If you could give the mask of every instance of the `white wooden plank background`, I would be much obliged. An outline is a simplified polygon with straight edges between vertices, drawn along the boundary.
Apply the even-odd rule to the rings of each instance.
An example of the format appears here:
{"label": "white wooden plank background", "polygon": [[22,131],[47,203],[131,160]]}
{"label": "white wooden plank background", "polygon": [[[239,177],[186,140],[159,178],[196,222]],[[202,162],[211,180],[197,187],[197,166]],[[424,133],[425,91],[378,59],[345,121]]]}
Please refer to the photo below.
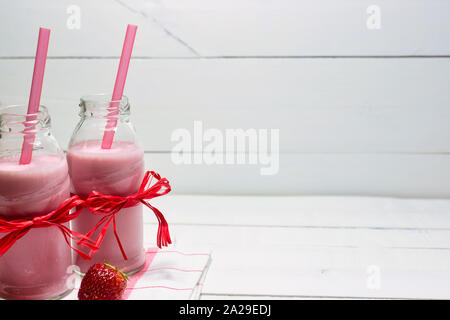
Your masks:
{"label": "white wooden plank background", "polygon": [[[133,119],[146,151],[159,153],[147,165],[170,177],[180,186],[173,191],[184,193],[208,192],[223,193],[241,192],[250,193],[339,193],[411,196],[448,196],[450,191],[448,180],[448,159],[450,132],[448,124],[450,96],[448,90],[450,65],[446,59],[330,60],[301,59],[279,60],[195,60],[142,60],[136,59],[130,71],[128,94],[132,97]],[[246,165],[242,166],[174,165],[168,155],[172,148],[171,133],[178,128],[192,129],[194,120],[203,120],[206,128],[280,128],[280,173],[273,177],[259,176],[259,166]],[[66,146],[77,120],[79,92],[89,92],[91,87],[97,87],[99,92],[107,91],[114,73],[115,60],[49,60],[42,103],[50,107],[55,134],[62,146]],[[2,59],[0,65],[6,76],[0,79],[0,88],[9,94],[1,96],[4,101],[25,101],[29,80],[25,72],[32,69],[32,60],[12,60]],[[236,189],[236,182],[230,175],[250,177]],[[142,73],[151,75],[148,82],[141,81]],[[95,77],[91,77],[91,70],[103,70]],[[169,87],[177,94],[166,94]],[[216,177],[215,184],[210,182],[211,175]],[[279,83],[280,75],[286,80]],[[67,79],[62,87],[61,79]]]}
{"label": "white wooden plank background", "polygon": [[[48,53],[53,56],[120,56],[120,47],[115,42],[123,36],[123,26],[127,23],[134,23],[140,26],[134,54],[138,56],[291,56],[394,55],[450,55],[450,46],[446,40],[450,35],[450,3],[445,0],[379,0],[375,2],[367,0],[322,0],[318,1],[304,0],[227,0],[189,0],[180,2],[175,0],[54,0],[34,1],[30,0],[10,1],[3,0],[0,15],[1,26],[6,26],[0,32],[0,39],[7,40],[9,44],[0,48],[0,56],[33,56],[34,48],[28,44],[35,42],[35,28],[44,25],[53,28],[52,41],[58,41],[58,46],[51,46]],[[71,5],[77,5],[81,10],[81,29],[67,29],[66,24],[68,16],[67,9]],[[375,4],[381,9],[381,29],[370,30],[366,27],[369,16],[366,9]]]}
{"label": "white wooden plank background", "polygon": [[446,198],[450,197],[450,155],[422,154],[351,154],[322,153],[280,154],[280,170],[277,175],[265,176],[260,176],[260,166],[250,165],[176,165],[171,162],[169,153],[147,153],[146,158],[146,165],[149,170],[154,170],[168,178],[173,186],[173,193],[190,194],[241,194],[266,195],[325,194],[378,195],[404,197],[425,197],[434,198],[439,197]]}
{"label": "white wooden plank background", "polygon": [[[48,56],[120,56],[126,24],[131,23],[139,25],[139,31],[137,35],[141,40],[136,41],[133,51],[134,55],[177,56],[191,56],[191,52],[167,35],[162,28],[148,20],[127,10],[117,2],[112,0],[103,0],[91,1],[87,0],[77,1],[66,0],[58,1],[47,0],[41,1],[24,0],[16,1],[2,0],[0,13],[1,25],[0,38],[6,45],[0,46],[0,56],[7,57],[33,57],[35,53],[36,36],[38,28],[42,26],[51,28],[52,32],[48,52]],[[81,10],[81,22],[80,29],[67,29],[67,21],[70,15],[67,11],[71,5],[77,5]]]}
{"label": "white wooden plank background", "polygon": [[[133,121],[147,151],[170,151],[175,143],[171,141],[171,133],[178,128],[193,130],[193,122],[198,119],[204,122],[205,129],[248,128],[280,128],[280,152],[450,152],[450,127],[447,122],[450,117],[450,59],[419,59],[282,59],[151,60],[133,59],[127,82],[127,91],[132,107]],[[78,105],[80,96],[90,92],[95,88],[96,92],[109,92],[113,84],[117,60],[76,60],[48,60],[42,102],[50,108],[54,119],[55,134],[62,145],[66,146],[73,128],[78,120]],[[2,74],[0,85],[4,102],[20,96],[26,102],[33,65],[33,60],[12,60],[2,59],[0,63]]]}
{"label": "white wooden plank background", "polygon": [[[34,1],[2,1],[0,13],[0,40],[6,45],[0,46],[0,102],[25,101],[29,88],[38,25],[52,27],[52,33],[42,102],[51,108],[55,135],[65,148],[77,120],[76,111],[79,97],[86,93],[111,91],[126,23],[135,23],[139,25],[126,91],[132,103],[134,121],[146,151],[152,159],[148,166],[171,178],[176,193],[319,194],[354,194],[420,197],[449,197],[448,171],[450,96],[447,89],[450,81],[449,46],[446,40],[450,32],[449,2],[417,0],[376,1],[381,13],[381,30],[369,30],[366,25],[370,1],[292,1],[247,1],[192,0],[180,2],[167,0]],[[262,177],[258,174],[260,166],[174,165],[168,155],[175,143],[169,139],[176,128],[192,129],[194,120],[202,120],[207,128],[280,129],[280,170],[278,175]],[[81,28],[71,30],[66,27],[69,5],[80,7]],[[234,183],[237,176],[242,178],[239,184]]]}
{"label": "white wooden plank background", "polygon": [[[450,298],[450,259],[447,253],[450,248],[450,202],[446,200],[425,200],[349,197],[265,197],[169,196],[155,200],[154,204],[164,212],[171,225],[171,230],[177,246],[213,249],[213,261],[203,288],[203,298],[296,298],[324,297],[329,298]],[[380,271],[380,288],[376,289],[367,286],[368,275],[367,267],[377,265]],[[145,214],[147,241],[154,241],[156,229],[153,213]]]}
{"label": "white wooden plank background", "polygon": [[[448,54],[449,48],[441,36],[450,34],[450,27],[448,20],[450,5],[447,1],[399,0],[394,1],[384,0],[380,1],[354,0],[337,1],[329,0],[312,1],[304,0],[272,0],[268,1],[252,0],[212,1],[208,0],[180,1],[142,1],[120,0],[122,4],[134,12],[151,17],[156,17],[193,48],[200,55],[320,55],[435,55]],[[375,31],[367,29],[366,22],[368,17],[367,8],[375,3],[381,10],[381,28]]]}

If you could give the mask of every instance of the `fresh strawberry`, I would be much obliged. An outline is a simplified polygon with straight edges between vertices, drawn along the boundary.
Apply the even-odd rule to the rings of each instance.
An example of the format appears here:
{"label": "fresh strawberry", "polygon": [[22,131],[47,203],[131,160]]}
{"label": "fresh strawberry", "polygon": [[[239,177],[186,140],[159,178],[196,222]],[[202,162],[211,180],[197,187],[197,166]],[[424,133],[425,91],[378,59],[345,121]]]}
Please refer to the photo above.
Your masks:
{"label": "fresh strawberry", "polygon": [[103,264],[99,263],[91,266],[83,278],[81,284],[78,294],[78,300],[120,300],[126,288],[128,277],[116,268],[106,263]]}

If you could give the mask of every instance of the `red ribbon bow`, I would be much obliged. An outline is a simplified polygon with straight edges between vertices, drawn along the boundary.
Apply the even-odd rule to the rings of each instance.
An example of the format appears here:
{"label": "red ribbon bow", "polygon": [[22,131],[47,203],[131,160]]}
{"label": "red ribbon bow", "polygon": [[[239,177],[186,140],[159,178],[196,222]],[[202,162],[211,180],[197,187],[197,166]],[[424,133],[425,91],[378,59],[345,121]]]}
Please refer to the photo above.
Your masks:
{"label": "red ribbon bow", "polygon": [[6,253],[13,244],[28,233],[33,228],[43,228],[53,226],[58,227],[63,234],[68,245],[85,259],[91,259],[90,256],[71,246],[70,240],[81,241],[92,250],[96,250],[98,249],[87,236],[71,230],[63,224],[66,223],[75,218],[80,214],[82,208],[79,208],[72,213],[70,213],[71,209],[72,209],[83,204],[83,201],[77,195],[65,200],[57,209],[45,215],[32,218],[24,219],[7,220],[0,218],[0,233],[10,233],[0,239],[0,256]]}
{"label": "red ribbon bow", "polygon": [[[158,247],[165,246],[172,243],[169,232],[168,224],[163,215],[159,210],[151,205],[146,201],[169,193],[171,189],[169,182],[166,178],[162,178],[159,174],[153,171],[147,171],[137,193],[124,197],[120,196],[106,195],[99,192],[93,191],[84,202],[84,206],[88,207],[93,213],[104,215],[98,222],[86,235],[89,239],[96,230],[103,226],[95,242],[94,248],[91,247],[90,255],[94,254],[101,244],[109,226],[112,222],[115,236],[120,249],[125,260],[128,260],[117,232],[115,215],[122,209],[135,206],[140,203],[144,204],[153,211],[158,220],[158,224],[157,243]],[[81,238],[77,243],[82,246],[88,244],[87,240]],[[155,184],[151,185],[154,177],[157,181]]]}

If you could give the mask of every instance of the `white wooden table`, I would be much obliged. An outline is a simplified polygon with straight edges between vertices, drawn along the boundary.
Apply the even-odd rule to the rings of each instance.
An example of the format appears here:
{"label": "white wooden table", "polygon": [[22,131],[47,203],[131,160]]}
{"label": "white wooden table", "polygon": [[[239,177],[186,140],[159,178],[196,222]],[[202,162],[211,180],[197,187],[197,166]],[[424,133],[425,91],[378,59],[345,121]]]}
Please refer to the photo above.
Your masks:
{"label": "white wooden table", "polygon": [[[175,195],[155,199],[152,203],[165,213],[171,227],[171,231],[177,247],[187,247],[202,250],[211,249],[213,260],[203,288],[202,299],[307,298],[450,298],[450,200],[433,200],[327,196],[307,197],[208,196],[185,196]],[[154,240],[156,225],[153,214],[145,214],[147,241]]]}

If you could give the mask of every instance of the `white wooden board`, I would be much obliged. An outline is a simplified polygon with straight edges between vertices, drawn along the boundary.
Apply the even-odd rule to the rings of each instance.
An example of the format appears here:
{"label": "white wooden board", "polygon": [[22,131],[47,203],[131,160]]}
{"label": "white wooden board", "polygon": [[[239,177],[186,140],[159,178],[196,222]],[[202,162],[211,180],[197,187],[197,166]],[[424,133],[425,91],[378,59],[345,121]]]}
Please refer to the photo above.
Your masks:
{"label": "white wooden board", "polygon": [[[14,1],[0,0],[0,100],[4,104],[27,101],[38,27],[45,26],[52,29],[42,102],[50,108],[55,135],[65,148],[77,119],[77,101],[82,94],[111,91],[127,22],[139,25],[126,91],[132,103],[134,122],[143,142],[147,167],[168,177],[176,193],[293,195],[298,194],[353,194],[413,197],[450,197],[449,103],[450,63],[450,2],[443,0],[316,1],[208,0],[106,0]],[[203,298],[312,298],[450,298],[450,225],[448,200],[433,200],[345,197],[274,197],[184,196],[174,195],[153,201],[167,215],[176,245],[212,249],[214,259],[203,289]],[[280,170],[275,176],[261,176],[259,165],[174,165],[170,157],[172,132],[180,127],[192,130],[193,120],[202,120],[207,128],[280,129]],[[154,240],[156,225],[151,214],[146,214],[146,241]],[[366,23],[378,8],[380,29],[369,29]],[[371,266],[378,267],[380,287],[370,287]],[[67,28],[68,20],[80,8],[80,28]]]}
{"label": "white wooden board", "polygon": [[[191,51],[169,37],[161,27],[151,21],[124,9],[117,1],[109,0],[98,0],[94,1],[86,0],[60,0],[56,1],[50,0],[39,1],[25,0],[14,1],[2,0],[0,4],[0,39],[4,45],[0,46],[0,57],[34,57],[39,27],[46,27],[52,29],[48,52],[48,56],[120,56],[127,24],[137,24],[139,28],[133,51],[133,55],[174,56],[192,56]],[[79,30],[75,25],[79,22]]]}
{"label": "white wooden board", "polygon": [[[125,92],[129,97],[132,107],[133,121],[147,151],[170,151],[176,143],[170,140],[174,130],[184,128],[193,133],[194,120],[202,121],[204,128],[231,129],[280,129],[280,152],[450,152],[450,127],[447,122],[450,117],[450,59],[336,59],[168,60],[146,60],[134,59],[131,63]],[[112,92],[118,60],[49,60],[46,68],[45,83],[41,102],[49,107],[53,117],[55,135],[63,146],[67,145],[73,128],[78,120],[78,103],[81,96],[88,93]],[[0,98],[5,103],[18,97],[25,101],[28,94],[33,66],[33,60],[0,60]]]}
{"label": "white wooden board", "polygon": [[[337,1],[331,0],[265,0],[190,0],[186,1],[164,0],[82,0],[36,1],[26,0],[12,1],[2,0],[0,14],[0,42],[9,44],[0,47],[0,56],[33,56],[38,26],[52,27],[53,33],[49,54],[53,56],[119,56],[125,25],[129,23],[139,24],[139,28],[135,51],[136,56],[301,56],[384,55],[450,55],[450,45],[444,40],[450,36],[450,2],[443,0],[379,0],[375,2],[367,0],[358,1],[352,0]],[[80,29],[69,29],[66,24],[73,25],[73,11],[67,11],[73,4],[79,8]]]}
{"label": "white wooden board", "polygon": [[[266,297],[306,298],[310,297],[341,298],[450,298],[450,260],[447,253],[450,249],[450,234],[448,230],[428,228],[434,225],[448,226],[448,216],[432,213],[450,210],[448,200],[413,200],[354,198],[319,197],[306,199],[323,205],[317,205],[318,209],[329,208],[320,214],[321,220],[312,218],[304,212],[297,212],[305,217],[303,225],[316,225],[316,228],[304,228],[291,223],[295,218],[290,212],[305,199],[298,197],[290,200],[267,197],[254,198],[242,197],[206,197],[202,196],[182,197],[175,196],[157,204],[168,218],[176,245],[213,249],[213,262],[204,284],[203,293],[206,298],[229,296],[233,298]],[[375,212],[380,211],[379,221],[368,221],[370,225],[383,225],[383,228],[360,226],[354,214],[349,216],[345,210],[360,207]],[[238,224],[245,221],[239,214],[239,210],[245,210],[248,216],[265,221],[276,218],[286,221],[289,226],[263,225],[248,226]],[[230,219],[238,215],[234,225],[226,225],[218,216],[223,215],[222,208],[230,207],[233,202],[238,212],[229,212]],[[157,226],[146,219],[146,239],[153,242]],[[416,227],[417,213],[430,210],[430,215],[422,215],[423,227]],[[258,198],[269,206],[265,210],[257,207]],[[396,218],[392,221],[386,213],[392,210]],[[193,224],[180,224],[187,217]],[[398,225],[411,227],[403,230],[398,229]],[[209,225],[203,225],[207,214]],[[199,206],[186,206],[188,201]],[[278,206],[279,212],[268,210]],[[374,274],[380,282],[372,282]],[[247,204],[253,203],[257,206],[252,208]],[[335,211],[330,209],[336,205]]]}
{"label": "white wooden board", "polygon": [[170,180],[173,187],[173,193],[194,194],[277,195],[318,194],[398,196],[403,197],[439,197],[448,198],[450,194],[450,159],[449,155],[405,154],[362,154],[308,153],[304,154],[280,154],[280,170],[276,175],[265,176],[260,174],[260,165],[176,165],[172,163],[170,154],[146,154],[146,168],[159,172]]}
{"label": "white wooden board", "polygon": [[[263,227],[275,226],[280,227],[315,228],[377,230],[437,230],[445,231],[450,229],[450,199],[413,199],[374,197],[324,196],[272,196],[268,197],[254,196],[210,196],[204,195],[200,197],[188,195],[176,195],[170,194],[163,197],[155,198],[152,202],[156,206],[164,209],[165,214],[171,222],[180,225],[234,226]],[[155,223],[154,217],[150,215],[144,215],[144,222],[149,223]]]}
{"label": "white wooden board", "polygon": [[[133,119],[146,151],[155,152],[149,165],[171,176],[177,193],[318,194],[347,194],[440,197],[449,197],[448,161],[450,132],[449,120],[450,48],[445,40],[450,32],[449,3],[443,0],[377,1],[381,16],[381,29],[367,29],[368,7],[375,4],[369,1],[292,1],[249,1],[189,0],[182,3],[170,0],[27,1],[20,0],[0,2],[0,40],[6,45],[0,46],[0,103],[6,104],[26,101],[29,90],[38,26],[53,28],[42,101],[51,110],[55,136],[65,148],[77,120],[77,105],[80,96],[86,93],[111,92],[126,23],[134,23],[140,25],[125,91],[132,103]],[[194,120],[202,120],[205,128],[230,129],[280,129],[280,174],[267,178],[259,175],[259,166],[173,165],[168,155],[174,146],[171,136],[175,129],[185,128],[192,132]],[[73,5],[80,9],[80,29],[66,26],[75,11]],[[230,177],[239,177],[239,185]]]}

